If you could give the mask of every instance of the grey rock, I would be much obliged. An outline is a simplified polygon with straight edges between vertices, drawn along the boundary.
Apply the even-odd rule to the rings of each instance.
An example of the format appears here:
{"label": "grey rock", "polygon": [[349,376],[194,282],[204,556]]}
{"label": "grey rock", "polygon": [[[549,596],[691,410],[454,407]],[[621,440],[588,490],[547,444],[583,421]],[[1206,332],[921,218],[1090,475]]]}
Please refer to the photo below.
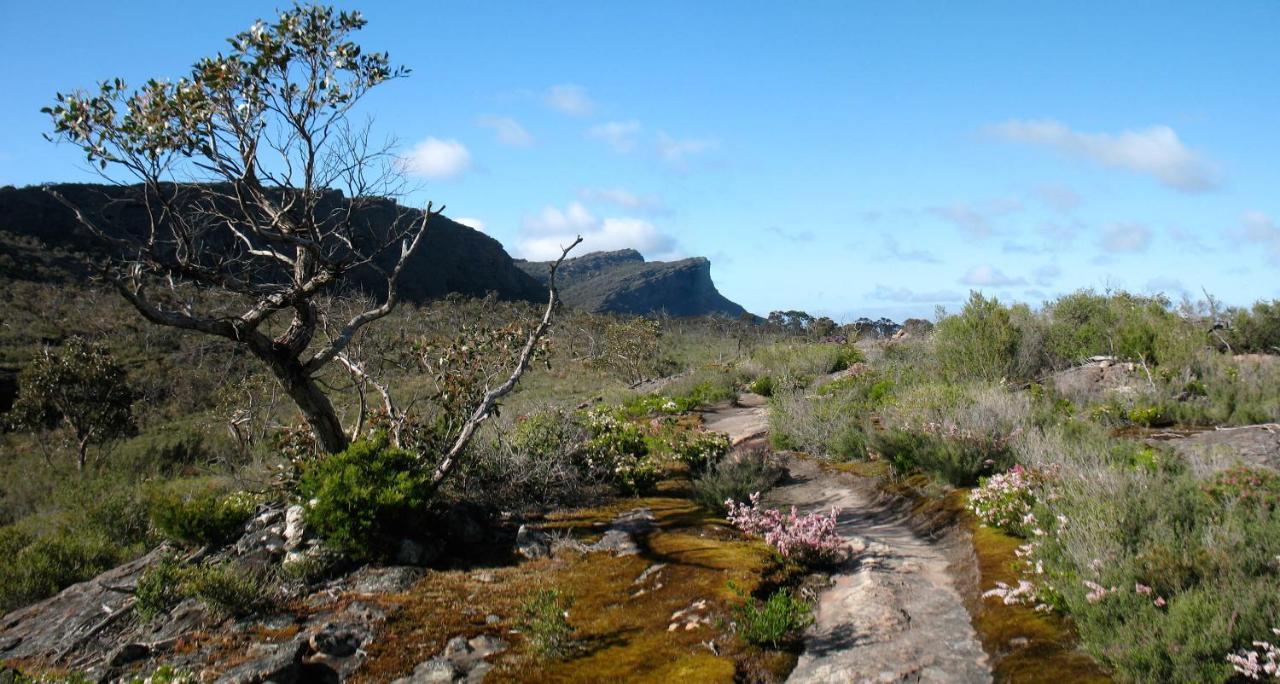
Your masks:
{"label": "grey rock", "polygon": [[517,531],[516,542],[516,551],[525,558],[532,559],[542,558],[548,555],[550,551],[550,537],[543,532],[530,528],[526,525],[521,525]]}
{"label": "grey rock", "polygon": [[398,564],[418,566],[427,565],[439,555],[431,548],[413,540],[407,539],[401,539],[395,559]]}
{"label": "grey rock", "polygon": [[409,677],[394,680],[392,684],[428,684],[453,682],[458,673],[449,661],[438,659],[432,659],[419,664]]}
{"label": "grey rock", "polygon": [[246,653],[247,657],[244,662],[226,671],[216,680],[217,684],[258,684],[264,682],[291,682],[297,679],[302,656],[308,644],[303,637],[299,636],[289,641],[275,644],[255,644],[249,647]]}
{"label": "grey rock", "polygon": [[345,657],[355,654],[365,640],[363,635],[352,629],[331,625],[327,625],[319,631],[311,635],[309,642],[311,649],[315,652],[338,657]]}
{"label": "grey rock", "polygon": [[119,667],[148,657],[151,653],[151,648],[145,644],[131,642],[123,644],[111,651],[107,658],[107,664],[112,667]]}
{"label": "grey rock", "polygon": [[305,509],[300,505],[291,505],[285,511],[285,523],[283,534],[286,549],[293,551],[301,546],[306,536],[306,529],[304,521]]}
{"label": "grey rock", "polygon": [[396,566],[379,568],[366,567],[354,573],[350,579],[351,591],[362,594],[375,594],[398,593],[405,590],[419,579],[423,573],[422,569],[416,567]]}

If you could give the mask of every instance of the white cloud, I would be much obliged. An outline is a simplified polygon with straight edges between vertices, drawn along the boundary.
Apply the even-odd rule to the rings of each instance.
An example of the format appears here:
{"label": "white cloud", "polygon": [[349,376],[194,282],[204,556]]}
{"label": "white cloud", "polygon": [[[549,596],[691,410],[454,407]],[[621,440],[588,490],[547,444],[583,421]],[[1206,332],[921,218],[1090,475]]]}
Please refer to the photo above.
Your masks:
{"label": "white cloud", "polygon": [[483,115],[477,119],[476,126],[492,129],[495,133],[498,141],[503,144],[516,147],[527,147],[533,144],[534,138],[515,118],[489,115]]}
{"label": "white cloud", "polygon": [[1134,131],[1124,131],[1118,134],[1077,132],[1060,122],[1051,120],[1013,120],[986,127],[989,134],[1013,142],[1046,146],[1068,155],[1084,158],[1107,167],[1119,168],[1151,176],[1167,186],[1185,192],[1209,190],[1217,185],[1217,172],[1212,163],[1184,145],[1172,128],[1160,125]]}
{"label": "white cloud", "polygon": [[621,153],[632,152],[637,146],[637,136],[642,127],[640,122],[636,120],[626,120],[624,121],[612,121],[592,126],[587,131],[587,136],[594,139],[605,141],[617,151]]}
{"label": "white cloud", "polygon": [[1260,211],[1250,210],[1241,215],[1241,227],[1227,232],[1230,237],[1262,245],[1269,249],[1272,260],[1280,260],[1280,225],[1270,216]]}
{"label": "white cloud", "polygon": [[580,234],[584,240],[579,249],[580,254],[598,251],[609,251],[627,248],[635,249],[651,259],[671,259],[679,256],[675,239],[646,220],[630,217],[611,217],[599,219],[578,202],[572,202],[563,210],[553,206],[546,206],[536,214],[525,218],[517,244],[517,253],[524,258],[534,260],[547,260],[559,257],[562,247],[571,243]]}
{"label": "white cloud", "polygon": [[1066,185],[1054,183],[1041,185],[1034,190],[1034,196],[1049,208],[1062,213],[1069,213],[1080,206],[1082,199],[1076,192]]}
{"label": "white cloud", "polygon": [[902,248],[895,237],[887,233],[882,235],[885,246],[886,257],[890,260],[905,262],[936,263],[941,262],[935,255],[925,250],[915,250]]}
{"label": "white cloud", "polygon": [[1111,224],[1104,229],[1100,243],[1101,247],[1108,252],[1141,252],[1146,250],[1150,243],[1152,235],[1151,229],[1141,223],[1119,222]]}
{"label": "white cloud", "polygon": [[482,220],[478,218],[468,217],[459,217],[453,219],[455,222],[482,232],[486,232],[486,223]]}
{"label": "white cloud", "polygon": [[609,204],[630,210],[651,213],[665,213],[667,209],[662,199],[656,195],[641,195],[622,188],[583,188],[578,191],[578,196],[585,201]]}
{"label": "white cloud", "polygon": [[662,160],[675,167],[684,167],[688,157],[699,155],[717,149],[719,145],[718,141],[710,139],[678,139],[674,138],[663,131],[659,131],[656,137],[657,153]]}
{"label": "white cloud", "polygon": [[765,230],[776,235],[785,241],[791,243],[800,243],[813,241],[815,237],[814,233],[810,230],[805,229],[795,230],[788,230],[778,226],[770,226]]}
{"label": "white cloud", "polygon": [[979,239],[989,237],[994,231],[992,224],[994,218],[1022,209],[1022,203],[1016,200],[1002,198],[988,201],[979,206],[974,206],[964,202],[959,202],[946,206],[932,207],[928,209],[929,213],[955,224],[968,236]]}
{"label": "white cloud", "polygon": [[568,83],[551,86],[543,96],[543,101],[548,107],[572,116],[587,116],[594,112],[595,106],[594,102],[588,96],[584,88],[575,84]]}
{"label": "white cloud", "polygon": [[1021,277],[1015,278],[1007,276],[998,269],[988,264],[972,267],[960,280],[961,284],[980,287],[1008,287],[1026,284],[1026,279]]}
{"label": "white cloud", "polygon": [[911,303],[937,303],[958,301],[963,297],[959,292],[948,290],[926,291],[914,291],[907,288],[886,286],[878,283],[874,289],[866,295],[870,298],[883,301]]}
{"label": "white cloud", "polygon": [[537,236],[544,235],[558,235],[577,234],[590,231],[596,228],[599,222],[597,218],[579,202],[572,202],[563,210],[549,204],[541,210],[534,216],[525,218],[523,224],[523,231],[529,234]]}
{"label": "white cloud", "polygon": [[410,150],[408,155],[401,159],[406,172],[432,180],[445,180],[458,177],[471,166],[471,155],[463,144],[453,139],[440,139],[433,137],[428,137]]}

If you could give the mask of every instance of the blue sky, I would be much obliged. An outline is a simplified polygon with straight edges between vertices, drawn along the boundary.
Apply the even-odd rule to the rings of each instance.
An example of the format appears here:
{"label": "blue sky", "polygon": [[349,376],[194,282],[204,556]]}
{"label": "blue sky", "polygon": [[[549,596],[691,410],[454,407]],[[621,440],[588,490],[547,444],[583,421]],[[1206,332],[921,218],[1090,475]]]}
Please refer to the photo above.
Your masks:
{"label": "blue sky", "polygon": [[[928,315],[937,303],[955,309],[970,288],[1031,304],[1083,286],[1198,296],[1203,289],[1233,304],[1280,296],[1280,49],[1280,3],[760,2],[366,2],[339,4],[363,11],[370,22],[359,41],[414,69],[411,78],[378,87],[362,106],[381,132],[396,136],[422,189],[408,200],[445,202],[450,216],[479,224],[515,255],[539,258],[576,231],[586,236],[585,250],[634,246],[651,258],[706,255],[722,293],[758,313],[790,307],[846,317]],[[75,149],[42,140],[48,121],[38,112],[55,94],[118,75],[135,84],[149,77],[179,77],[198,58],[224,48],[224,38],[273,13],[274,3],[116,3],[0,3],[0,39],[7,49],[0,75],[0,185],[90,178]]]}

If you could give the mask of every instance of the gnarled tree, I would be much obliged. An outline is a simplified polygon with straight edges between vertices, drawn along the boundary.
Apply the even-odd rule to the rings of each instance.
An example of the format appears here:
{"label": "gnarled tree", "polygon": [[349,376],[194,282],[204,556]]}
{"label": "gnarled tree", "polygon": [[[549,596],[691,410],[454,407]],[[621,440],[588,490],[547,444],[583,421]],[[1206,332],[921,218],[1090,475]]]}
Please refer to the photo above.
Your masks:
{"label": "gnarled tree", "polygon": [[[341,355],[360,329],[390,313],[397,302],[397,280],[420,245],[434,210],[408,211],[385,199],[403,190],[391,147],[371,144],[368,125],[353,127],[348,118],[354,106],[374,87],[409,74],[407,68],[391,66],[387,53],[366,53],[350,37],[366,24],[361,15],[318,6],[294,6],[271,23],[261,21],[229,40],[229,52],[200,60],[186,77],[174,82],[153,80],[130,92],[119,78],[101,84],[97,92],[58,93],[56,104],[44,110],[52,117],[55,138],[76,143],[105,178],[122,186],[110,200],[144,208],[147,218],[143,231],[112,225],[103,215],[55,193],[84,226],[107,244],[111,255],[102,265],[102,274],[148,321],[229,339],[265,363],[301,411],[321,448],[333,453],[350,441],[316,375]],[[343,294],[353,292],[355,275],[378,274],[385,285],[371,305],[353,313],[340,306]],[[361,211],[374,204],[395,207],[394,215]]]}

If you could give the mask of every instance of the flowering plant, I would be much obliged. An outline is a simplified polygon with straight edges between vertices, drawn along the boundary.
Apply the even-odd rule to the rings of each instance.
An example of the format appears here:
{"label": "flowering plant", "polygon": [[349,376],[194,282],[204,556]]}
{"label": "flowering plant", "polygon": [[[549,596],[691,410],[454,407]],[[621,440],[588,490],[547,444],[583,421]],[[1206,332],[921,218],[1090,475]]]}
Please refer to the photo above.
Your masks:
{"label": "flowering plant", "polygon": [[716,462],[729,451],[731,444],[728,435],[716,432],[700,432],[686,439],[674,439],[671,446],[674,457],[689,466],[690,470],[696,473],[700,473]]}
{"label": "flowering plant", "polygon": [[775,509],[761,507],[759,492],[749,496],[750,504],[741,504],[730,499],[725,502],[729,521],[746,533],[761,536],[784,558],[809,566],[828,565],[844,560],[848,552],[844,539],[836,530],[838,510],[833,508],[829,513],[815,513],[800,515],[794,505],[787,514]]}
{"label": "flowering plant", "polygon": [[1034,519],[1032,512],[1040,489],[1049,477],[1045,472],[1026,468],[1016,464],[1010,471],[984,478],[979,486],[969,494],[967,506],[983,523],[1025,537]]}
{"label": "flowering plant", "polygon": [[[1252,644],[1256,649],[1247,651],[1243,650],[1238,653],[1230,654],[1226,658],[1236,672],[1250,679],[1259,680],[1264,678],[1271,679],[1280,679],[1280,648],[1268,642],[1255,640]],[[1280,637],[1280,629],[1272,629],[1273,633]]]}

